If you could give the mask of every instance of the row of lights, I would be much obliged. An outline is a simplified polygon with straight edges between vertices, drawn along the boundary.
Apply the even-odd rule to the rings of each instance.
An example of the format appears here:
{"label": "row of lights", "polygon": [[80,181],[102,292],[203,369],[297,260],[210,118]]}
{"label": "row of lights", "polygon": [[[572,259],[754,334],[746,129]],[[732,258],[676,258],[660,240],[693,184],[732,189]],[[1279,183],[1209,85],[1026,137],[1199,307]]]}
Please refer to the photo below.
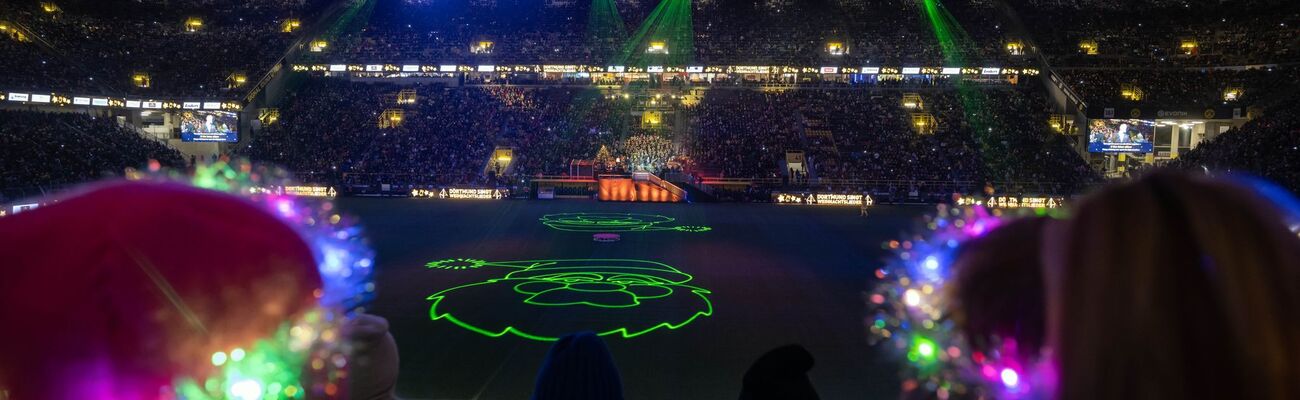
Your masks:
{"label": "row of lights", "polygon": [[[152,84],[151,76],[146,72],[134,72],[131,77],[132,84],[139,88],[149,88]],[[234,72],[229,75],[226,80],[228,88],[232,89],[244,86],[247,82],[247,74],[240,72]]]}
{"label": "row of lights", "polygon": [[[1199,53],[1199,43],[1196,39],[1188,38],[1180,39],[1178,48],[1181,53],[1185,55],[1195,55]],[[1086,39],[1079,42],[1078,47],[1083,54],[1088,55],[1096,55],[1100,54],[1100,47],[1097,41],[1090,39]]]}

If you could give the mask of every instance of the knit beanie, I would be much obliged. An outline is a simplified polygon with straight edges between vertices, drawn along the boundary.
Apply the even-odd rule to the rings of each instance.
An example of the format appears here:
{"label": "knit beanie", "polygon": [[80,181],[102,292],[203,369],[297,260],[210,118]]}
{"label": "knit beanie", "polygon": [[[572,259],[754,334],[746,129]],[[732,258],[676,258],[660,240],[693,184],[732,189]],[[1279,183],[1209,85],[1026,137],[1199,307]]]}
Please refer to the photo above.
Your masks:
{"label": "knit beanie", "polygon": [[321,282],[311,250],[291,227],[250,202],[230,195],[173,183],[118,182],[93,186],[44,207],[0,219],[0,388],[8,388],[12,399],[155,399],[166,396],[175,377],[201,375],[214,351],[250,344],[312,306]]}

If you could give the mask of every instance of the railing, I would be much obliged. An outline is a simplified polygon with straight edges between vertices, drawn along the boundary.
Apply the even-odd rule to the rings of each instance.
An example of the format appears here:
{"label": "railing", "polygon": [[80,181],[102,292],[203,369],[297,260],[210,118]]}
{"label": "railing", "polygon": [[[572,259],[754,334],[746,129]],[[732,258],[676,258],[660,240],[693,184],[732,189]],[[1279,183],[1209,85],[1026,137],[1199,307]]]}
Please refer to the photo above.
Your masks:
{"label": "railing", "polygon": [[[858,191],[874,192],[981,193],[988,185],[998,193],[1009,193],[1059,195],[1072,194],[1074,190],[1089,185],[1080,183],[1019,181],[925,180],[891,179],[840,179],[818,178],[792,184],[780,178],[719,178],[701,177],[695,184],[708,194],[712,190],[739,186],[763,189],[785,188],[791,190]],[[384,184],[418,186],[445,185],[492,185],[503,184],[516,187],[529,185],[533,183],[560,183],[589,184],[597,182],[597,178],[629,178],[629,175],[603,174],[595,177],[587,176],[559,175],[504,176],[495,182],[491,182],[476,174],[357,173],[336,174],[338,183],[345,185],[369,185]],[[685,199],[685,190],[650,173],[648,180]],[[311,183],[330,183],[335,180],[328,174],[297,174],[300,181]]]}
{"label": "railing", "polygon": [[688,197],[685,190],[652,174],[647,173],[650,182],[661,187],[683,201],[687,201]]}
{"label": "railing", "polygon": [[[921,191],[926,191],[932,188],[954,188],[963,191],[982,190],[986,183],[982,181],[956,180],[919,180],[897,179],[845,179],[813,178],[792,185],[778,178],[718,178],[702,177],[699,183],[703,185],[718,186],[789,187],[806,188],[827,188],[831,190],[851,188],[858,189],[882,189],[886,188],[901,189],[915,189]],[[1077,183],[1017,181],[986,182],[999,192],[1010,190],[1049,194],[1061,194],[1061,188],[1072,188],[1081,185]]]}
{"label": "railing", "polygon": [[556,182],[579,183],[592,183],[596,182],[596,179],[586,176],[562,175],[536,175],[538,176],[526,177],[523,178],[535,182]]}

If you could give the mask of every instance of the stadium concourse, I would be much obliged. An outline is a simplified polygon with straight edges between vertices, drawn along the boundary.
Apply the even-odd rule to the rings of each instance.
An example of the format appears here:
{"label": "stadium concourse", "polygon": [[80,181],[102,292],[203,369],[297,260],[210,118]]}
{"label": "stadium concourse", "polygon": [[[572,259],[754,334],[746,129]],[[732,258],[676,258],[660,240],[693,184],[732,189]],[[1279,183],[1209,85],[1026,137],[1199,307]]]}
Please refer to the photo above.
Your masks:
{"label": "stadium concourse", "polygon": [[[21,222],[102,181],[161,179],[272,201],[268,210],[304,233],[329,225],[332,236],[303,235],[321,260],[322,288],[313,297],[350,315],[311,333],[391,335],[396,347],[370,361],[392,367],[356,368],[313,387],[305,375],[251,380],[231,350],[204,353],[204,371],[168,374],[164,391],[182,398],[346,398],[377,384],[381,393],[419,399],[615,398],[595,393],[617,387],[628,399],[808,398],[894,398],[919,389],[924,398],[979,397],[978,386],[952,385],[953,372],[925,364],[921,380],[906,365],[970,354],[964,344],[937,348],[933,338],[896,343],[911,326],[868,312],[888,302],[871,288],[895,281],[882,259],[917,257],[921,231],[942,232],[947,221],[984,233],[983,220],[1032,208],[1040,215],[1066,219],[1079,199],[1109,185],[1143,185],[1148,171],[1174,170],[1218,177],[1254,176],[1278,184],[1282,198],[1300,191],[1300,3],[1288,0],[308,0],[13,0],[0,2],[0,249],[7,223]],[[359,360],[345,357],[308,360],[297,348],[269,358],[318,373]],[[618,370],[590,388],[562,380],[565,349],[593,359],[574,367],[582,377]],[[1006,389],[1031,380],[1026,366],[1009,364],[976,372]],[[342,253],[369,271],[334,285]],[[939,288],[918,286],[902,299],[912,308]],[[0,353],[0,400],[15,377]],[[933,216],[936,205],[994,210]],[[338,288],[366,289],[352,301],[335,302]],[[157,236],[188,231],[189,226],[158,228]],[[326,204],[307,214],[296,202]]]}

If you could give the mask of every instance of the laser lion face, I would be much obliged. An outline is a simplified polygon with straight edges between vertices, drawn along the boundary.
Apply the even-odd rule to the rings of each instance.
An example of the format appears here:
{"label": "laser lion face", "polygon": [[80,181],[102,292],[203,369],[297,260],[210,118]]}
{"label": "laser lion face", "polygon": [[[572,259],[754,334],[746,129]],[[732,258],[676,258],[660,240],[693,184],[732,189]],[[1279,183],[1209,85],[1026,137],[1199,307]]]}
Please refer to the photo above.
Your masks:
{"label": "laser lion face", "polygon": [[509,334],[533,340],[550,341],[575,331],[590,330],[602,336],[634,337],[660,330],[675,330],[713,312],[708,290],[686,284],[694,277],[665,264],[641,260],[597,259],[573,259],[506,262],[482,262],[481,266],[503,267],[515,270],[502,277],[459,286],[438,292],[428,298],[433,303],[429,312],[433,320],[446,320],[460,327],[491,337],[500,337]]}

